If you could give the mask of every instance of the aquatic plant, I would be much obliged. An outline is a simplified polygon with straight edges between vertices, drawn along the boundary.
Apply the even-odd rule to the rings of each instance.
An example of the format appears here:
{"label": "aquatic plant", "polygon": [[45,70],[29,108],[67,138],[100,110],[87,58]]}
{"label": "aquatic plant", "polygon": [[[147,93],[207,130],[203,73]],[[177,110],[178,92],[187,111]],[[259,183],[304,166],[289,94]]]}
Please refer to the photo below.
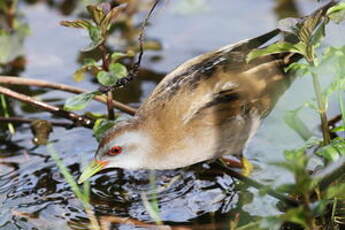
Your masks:
{"label": "aquatic plant", "polygon": [[[325,25],[331,20],[339,23],[345,19],[345,3],[339,3],[328,10],[326,15],[314,15],[301,24],[286,23],[290,27],[281,27],[285,32],[294,34],[299,38],[300,42],[296,44],[288,43],[278,43],[261,50],[255,50],[248,55],[248,61],[260,56],[284,51],[299,53],[304,57],[305,62],[292,64],[285,70],[294,72],[300,75],[311,75],[316,99],[316,106],[313,101],[304,104],[312,108],[320,115],[322,139],[316,137],[297,114],[305,106],[301,106],[295,110],[288,113],[284,119],[290,127],[298,133],[306,142],[301,148],[285,151],[285,162],[279,162],[274,164],[291,172],[294,176],[294,183],[281,185],[276,191],[288,194],[299,201],[299,207],[287,208],[282,215],[265,218],[254,226],[264,229],[278,229],[292,223],[309,230],[320,229],[340,229],[341,225],[345,224],[343,208],[345,189],[344,171],[345,167],[345,138],[340,136],[344,130],[344,110],[345,70],[344,66],[345,60],[345,46],[337,48],[332,46],[325,48],[322,56],[318,49],[325,34]],[[327,117],[327,108],[329,97],[336,93],[341,113],[339,124],[331,129]],[[319,73],[328,63],[334,71],[334,76],[331,83],[326,89],[322,89],[319,79]],[[323,159],[324,164],[313,170],[310,167],[310,160],[318,156]],[[243,226],[235,229],[255,229]]]}

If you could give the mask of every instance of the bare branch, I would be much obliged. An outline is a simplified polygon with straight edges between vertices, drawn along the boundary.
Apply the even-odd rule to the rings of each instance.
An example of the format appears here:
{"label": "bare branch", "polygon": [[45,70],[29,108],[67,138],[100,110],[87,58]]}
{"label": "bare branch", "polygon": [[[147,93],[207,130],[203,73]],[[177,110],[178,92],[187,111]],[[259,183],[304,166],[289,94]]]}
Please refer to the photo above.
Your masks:
{"label": "bare branch", "polygon": [[[0,117],[0,124],[1,122],[8,123],[16,123],[20,124],[31,123],[37,119],[24,118],[20,117]],[[47,121],[50,123],[54,126],[69,128],[76,126],[74,124],[69,122],[55,121]]]}
{"label": "bare branch", "polygon": [[80,125],[88,128],[92,128],[93,126],[93,121],[87,117],[81,116],[75,113],[66,111],[57,107],[48,104],[44,102],[33,99],[33,98],[23,94],[18,93],[7,88],[0,86],[0,94],[3,94],[7,96],[23,102],[32,105],[45,111],[47,111],[55,115],[68,119],[72,121],[77,125]]}
{"label": "bare branch", "polygon": [[138,41],[139,43],[139,52],[137,61],[133,64],[131,69],[129,72],[128,76],[123,78],[119,79],[117,83],[114,87],[122,87],[124,86],[134,78],[138,73],[141,63],[144,52],[144,47],[143,49],[144,43],[144,41],[145,29],[155,9],[160,2],[162,0],[156,0],[154,4],[152,6],[150,10],[146,16],[142,24],[141,25],[141,31],[139,35]]}
{"label": "bare branch", "polygon": [[[50,82],[46,81],[27,78],[23,78],[7,76],[0,76],[0,84],[19,85],[33,86],[45,88],[55,89],[59,90],[76,94],[84,93],[88,91],[87,90],[63,84]],[[133,115],[135,114],[136,110],[135,108],[126,105],[122,103],[112,99],[112,103],[114,107],[128,114]],[[102,103],[106,104],[107,100],[105,96],[95,96],[95,98],[94,99]]]}

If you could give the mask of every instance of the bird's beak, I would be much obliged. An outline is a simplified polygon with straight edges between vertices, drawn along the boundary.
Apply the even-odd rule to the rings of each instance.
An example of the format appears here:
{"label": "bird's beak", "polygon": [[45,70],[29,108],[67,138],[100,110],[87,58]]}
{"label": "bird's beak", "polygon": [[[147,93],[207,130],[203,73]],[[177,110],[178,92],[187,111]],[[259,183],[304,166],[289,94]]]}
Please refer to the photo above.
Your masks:
{"label": "bird's beak", "polygon": [[106,161],[93,160],[83,171],[80,177],[79,176],[78,184],[80,184],[84,182],[89,178],[98,172],[105,168],[105,166],[109,163]]}

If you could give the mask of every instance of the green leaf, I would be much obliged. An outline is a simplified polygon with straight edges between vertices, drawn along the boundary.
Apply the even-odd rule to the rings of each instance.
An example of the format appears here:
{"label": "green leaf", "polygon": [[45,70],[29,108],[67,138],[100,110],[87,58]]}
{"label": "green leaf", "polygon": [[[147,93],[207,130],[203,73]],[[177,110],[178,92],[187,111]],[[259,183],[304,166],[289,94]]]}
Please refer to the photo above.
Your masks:
{"label": "green leaf", "polygon": [[83,66],[92,66],[97,65],[96,59],[95,61],[93,58],[85,58],[81,61],[83,62]]}
{"label": "green leaf", "polygon": [[345,126],[339,126],[334,128],[330,131],[333,132],[345,132]]}
{"label": "green leaf", "polygon": [[94,135],[97,141],[100,141],[103,136],[107,130],[114,126],[117,122],[116,121],[112,121],[105,119],[97,119],[94,125],[93,130]]}
{"label": "green leaf", "polygon": [[85,79],[85,73],[87,70],[88,69],[81,67],[83,68],[81,68],[77,70],[73,73],[73,80],[77,82],[79,82]]}
{"label": "green leaf", "polygon": [[104,40],[103,36],[102,36],[101,32],[97,27],[93,26],[92,26],[88,29],[89,35],[90,39],[91,37],[92,42],[86,48],[82,49],[82,52],[88,52],[98,47],[102,44],[103,44]]}
{"label": "green leaf", "polygon": [[315,48],[319,46],[320,41],[325,37],[325,30],[326,22],[324,21],[322,22],[320,22],[319,26],[316,28],[310,40],[310,44],[311,46],[315,46]]}
{"label": "green leaf", "polygon": [[326,96],[330,96],[332,94],[337,91],[344,91],[345,89],[345,77],[340,79],[335,79],[329,86],[326,90],[325,92]]}
{"label": "green leaf", "polygon": [[260,49],[256,49],[252,51],[247,55],[246,60],[248,62],[258,57],[273,54],[284,52],[291,52],[304,54],[304,48],[303,44],[299,43],[295,44],[284,42],[279,42],[274,44],[273,44],[265,48]]}
{"label": "green leaf", "polygon": [[91,27],[92,27],[92,25],[89,21],[85,20],[74,20],[72,21],[61,21],[60,23],[62,26],[75,28],[88,29]]}
{"label": "green leaf", "polygon": [[281,31],[283,32],[297,35],[298,31],[298,25],[301,21],[302,20],[298,18],[288,17],[290,18],[286,18],[279,20],[277,28]]}
{"label": "green leaf", "polygon": [[93,50],[99,47],[104,41],[105,40],[101,40],[98,42],[93,42],[91,43],[86,47],[81,50],[83,52],[88,52]]}
{"label": "green leaf", "polygon": [[269,216],[271,217],[266,217],[261,220],[263,221],[260,221],[260,227],[266,230],[268,229],[271,230],[280,230],[282,225],[284,221],[279,217],[281,216]]}
{"label": "green leaf", "polygon": [[84,64],[79,69],[75,71],[73,75],[73,79],[78,82],[85,79],[85,73],[88,71],[92,71],[96,72],[100,71],[101,68],[94,59],[90,58],[87,58],[83,59],[83,61]]}
{"label": "green leaf", "polygon": [[295,62],[293,63],[292,63],[287,67],[283,70],[286,72],[291,71],[296,72],[297,75],[302,76],[307,74],[310,73],[310,65],[302,63]]}
{"label": "green leaf", "polygon": [[127,76],[128,74],[128,72],[126,66],[123,65],[119,63],[112,63],[109,67],[110,72],[113,74],[116,79],[120,79]]}
{"label": "green leaf", "polygon": [[88,31],[89,31],[89,35],[92,41],[96,43],[97,43],[102,40],[103,40],[102,37],[101,32],[97,27],[93,26],[91,27],[90,27]]}
{"label": "green leaf", "polygon": [[81,110],[87,107],[87,106],[94,96],[98,95],[99,93],[98,91],[94,91],[92,92],[88,92],[84,93],[68,98],[65,103],[64,108],[64,109],[68,111]]}
{"label": "green leaf", "polygon": [[114,7],[116,8],[112,8],[109,13],[105,16],[101,23],[101,27],[102,33],[106,33],[110,27],[114,22],[119,15],[123,9],[123,7]]}
{"label": "green leaf", "polygon": [[108,72],[104,71],[99,71],[97,75],[97,79],[99,83],[105,86],[110,86],[115,84],[117,80],[117,78],[112,74]]}
{"label": "green leaf", "polygon": [[111,54],[111,59],[113,63],[114,63],[120,59],[124,57],[127,57],[128,55],[124,53],[119,52],[115,52]]}
{"label": "green leaf", "polygon": [[302,43],[306,44],[304,45],[309,45],[309,42],[315,30],[318,26],[321,21],[324,18],[322,14],[322,9],[314,14],[307,17],[299,27],[298,36],[298,37]]}
{"label": "green leaf", "polygon": [[310,139],[313,135],[313,134],[301,119],[299,118],[298,113],[302,107],[299,108],[295,110],[289,111],[285,114],[283,118],[286,124],[298,134],[302,139],[306,140]]}
{"label": "green leaf", "polygon": [[326,198],[330,199],[339,198],[345,198],[345,183],[341,183],[339,184],[331,185],[326,191]]}
{"label": "green leaf", "polygon": [[105,16],[102,8],[98,6],[93,5],[89,5],[88,7],[87,5],[87,9],[92,18],[93,21],[98,25],[100,25],[102,21]]}
{"label": "green leaf", "polygon": [[326,213],[325,212],[327,207],[331,202],[330,200],[319,200],[315,202],[310,205],[311,211],[313,216],[321,216]]}
{"label": "green leaf", "polygon": [[322,157],[329,161],[335,161],[339,159],[339,157],[345,155],[345,143],[344,139],[336,139],[332,140],[331,144],[330,144],[319,149],[317,149],[319,150],[315,153]]}
{"label": "green leaf", "polygon": [[307,218],[309,218],[305,212],[306,211],[302,208],[304,207],[297,207],[299,208],[290,209],[284,214],[282,215],[282,219],[286,221],[292,222],[300,225],[306,228],[307,228],[308,224],[307,223]]}
{"label": "green leaf", "polygon": [[331,20],[332,20],[337,23],[339,23],[345,20],[345,3],[343,2],[341,2],[334,6],[329,9],[328,8],[327,14]]}

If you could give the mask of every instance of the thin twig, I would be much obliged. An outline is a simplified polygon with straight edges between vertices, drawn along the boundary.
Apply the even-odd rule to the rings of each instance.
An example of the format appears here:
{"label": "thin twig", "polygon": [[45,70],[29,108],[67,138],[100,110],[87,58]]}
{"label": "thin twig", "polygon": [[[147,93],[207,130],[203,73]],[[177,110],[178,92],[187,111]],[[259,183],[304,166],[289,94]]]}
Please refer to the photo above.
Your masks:
{"label": "thin twig", "polygon": [[89,118],[82,116],[79,115],[75,113],[66,111],[55,106],[50,105],[44,102],[36,100],[33,98],[29,96],[19,93],[16,92],[4,87],[0,86],[0,93],[28,104],[32,105],[45,111],[47,111],[55,115],[68,119],[72,121],[77,125],[80,125],[88,128],[92,128],[94,122]]}
{"label": "thin twig", "polygon": [[[46,88],[55,89],[59,90],[76,94],[84,93],[88,91],[87,90],[67,85],[63,84],[34,79],[6,76],[0,76],[0,84],[17,85],[22,85],[39,87]],[[136,110],[135,108],[129,106],[115,100],[112,100],[112,105],[116,108],[128,114],[133,115],[135,114]],[[107,103],[106,97],[104,96],[95,96],[94,99],[105,104]]]}
{"label": "thin twig", "polygon": [[145,29],[155,9],[160,2],[162,0],[156,0],[155,2],[146,16],[142,24],[141,25],[141,32],[140,32],[138,40],[139,44],[139,52],[137,61],[133,64],[131,69],[127,77],[119,79],[117,83],[116,83],[114,87],[122,87],[126,85],[129,82],[134,79],[134,78],[138,73],[141,63],[144,52],[144,43]]}
{"label": "thin twig", "polygon": [[[106,92],[107,103],[108,119],[110,120],[114,120],[115,118],[115,116],[112,103],[113,97],[113,88],[110,88],[110,90]],[[109,71],[109,60],[107,52],[105,45],[105,42],[103,42],[99,47],[100,50],[102,54],[102,67],[104,71]]]}
{"label": "thin twig", "polygon": [[334,117],[330,119],[329,118],[328,125],[333,128],[334,128],[336,124],[342,120],[342,116],[343,115],[339,114]]}
{"label": "thin twig", "polygon": [[[31,123],[37,119],[24,118],[20,117],[0,117],[0,124],[1,122],[8,123],[15,123],[20,124]],[[50,123],[54,126],[69,128],[75,126],[74,123],[58,121],[47,121]]]}

